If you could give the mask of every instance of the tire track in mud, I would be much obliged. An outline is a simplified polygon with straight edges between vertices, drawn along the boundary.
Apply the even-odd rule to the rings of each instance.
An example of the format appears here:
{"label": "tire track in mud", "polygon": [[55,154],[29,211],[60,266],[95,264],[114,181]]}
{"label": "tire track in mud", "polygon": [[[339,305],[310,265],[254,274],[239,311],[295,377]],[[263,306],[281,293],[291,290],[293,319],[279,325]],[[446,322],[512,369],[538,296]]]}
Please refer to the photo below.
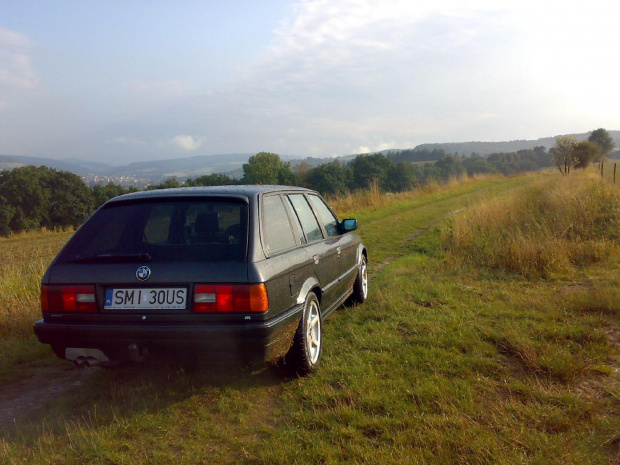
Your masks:
{"label": "tire track in mud", "polygon": [[14,424],[41,407],[58,395],[64,394],[82,385],[89,377],[100,369],[96,367],[79,369],[72,366],[65,368],[54,364],[36,368],[27,377],[4,385],[0,393],[0,427]]}

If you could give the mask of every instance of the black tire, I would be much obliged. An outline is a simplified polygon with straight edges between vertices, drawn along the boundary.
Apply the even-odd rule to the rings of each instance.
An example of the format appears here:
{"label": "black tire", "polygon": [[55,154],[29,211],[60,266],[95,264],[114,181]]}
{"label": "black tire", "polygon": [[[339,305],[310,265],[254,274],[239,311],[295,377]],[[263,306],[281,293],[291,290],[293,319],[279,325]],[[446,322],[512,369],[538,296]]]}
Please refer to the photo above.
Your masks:
{"label": "black tire", "polygon": [[315,372],[320,364],[322,349],[322,321],[319,302],[315,294],[311,292],[306,298],[302,316],[295,334],[292,346],[285,357],[284,362],[285,366],[293,370],[298,374],[302,376]]}
{"label": "black tire", "polygon": [[353,292],[350,299],[352,303],[357,305],[362,304],[366,301],[368,294],[368,275],[367,260],[365,256],[366,255],[362,255],[361,262],[356,279],[353,286]]}

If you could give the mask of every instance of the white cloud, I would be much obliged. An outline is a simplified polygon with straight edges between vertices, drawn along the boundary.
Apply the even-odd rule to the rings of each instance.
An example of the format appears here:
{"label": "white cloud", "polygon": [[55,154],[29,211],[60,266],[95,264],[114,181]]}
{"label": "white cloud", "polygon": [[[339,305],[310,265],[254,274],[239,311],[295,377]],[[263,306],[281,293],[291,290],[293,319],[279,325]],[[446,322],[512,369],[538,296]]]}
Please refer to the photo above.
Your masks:
{"label": "white cloud", "polygon": [[38,84],[39,79],[31,63],[30,53],[33,43],[28,37],[21,33],[0,27],[0,84],[10,87],[17,88],[32,88]]}
{"label": "white cloud", "polygon": [[[620,93],[616,92],[620,71],[616,58],[615,21],[620,15],[620,4],[594,0],[586,7],[527,0],[516,3],[493,0],[439,0],[424,3],[403,0],[299,0],[285,10],[288,15],[273,32],[270,46],[240,56],[232,45],[246,40],[240,34],[223,41],[220,56],[226,60],[205,60],[205,49],[193,44],[177,57],[145,48],[144,55],[156,58],[135,64],[125,48],[105,46],[105,56],[78,54],[90,51],[90,44],[76,31],[75,41],[47,42],[40,68],[45,89],[33,91],[39,80],[31,61],[35,43],[23,34],[0,28],[0,118],[0,152],[41,153],[53,145],[39,136],[45,130],[51,143],[59,140],[57,154],[78,150],[76,140],[84,140],[84,151],[112,153],[122,161],[140,156],[162,158],[208,148],[216,153],[271,151],[285,155],[322,156],[411,147],[421,143],[532,138],[602,127],[620,129]],[[174,50],[182,44],[179,34],[162,37]],[[139,29],[131,37],[119,34],[118,43],[131,43]],[[12,130],[26,125],[32,125],[29,133]],[[97,141],[88,140],[93,132],[99,136]],[[229,69],[235,59],[237,68]]]}
{"label": "white cloud", "polygon": [[[563,131],[586,130],[592,117],[617,114],[615,85],[620,67],[607,52],[616,43],[612,39],[615,29],[606,18],[598,22],[593,18],[605,8],[588,8],[590,17],[585,21],[582,7],[568,5],[560,10],[527,0],[518,4],[484,0],[467,2],[442,0],[424,4],[403,0],[303,0],[295,4],[292,13],[274,33],[274,41],[257,62],[247,68],[234,89],[237,100],[230,105],[241,109],[255,136],[270,140],[283,153],[343,153],[348,149],[373,151],[394,148],[407,148],[423,142],[482,140],[499,140],[547,136],[563,126]],[[608,60],[590,63],[588,57],[609,56]],[[597,33],[589,27],[598,24],[606,33]],[[579,37],[580,49],[571,37]],[[578,105],[581,97],[589,105]],[[602,104],[605,93],[609,103]],[[588,25],[588,35],[581,32]],[[574,55],[574,62],[565,58]]]}
{"label": "white cloud", "polygon": [[[509,17],[490,2],[478,2],[463,8],[462,3],[441,1],[430,5],[413,4],[410,0],[387,0],[380,2],[369,0],[313,0],[296,3],[293,16],[283,22],[274,35],[274,41],[258,62],[247,68],[235,89],[237,103],[256,127],[251,128],[264,139],[271,137],[281,152],[293,152],[317,155],[350,151],[377,151],[396,147],[405,148],[412,142],[428,142],[444,129],[441,123],[447,113],[463,114],[465,105],[495,100],[495,94],[504,97],[509,83],[503,74],[512,75],[510,68],[514,45],[505,39],[515,32]],[[429,119],[438,122],[429,134],[420,131]],[[490,95],[489,88],[479,76],[496,82]]]}
{"label": "white cloud", "polygon": [[170,141],[179,148],[186,151],[194,151],[201,147],[205,139],[201,137],[195,138],[190,135],[178,135]]}

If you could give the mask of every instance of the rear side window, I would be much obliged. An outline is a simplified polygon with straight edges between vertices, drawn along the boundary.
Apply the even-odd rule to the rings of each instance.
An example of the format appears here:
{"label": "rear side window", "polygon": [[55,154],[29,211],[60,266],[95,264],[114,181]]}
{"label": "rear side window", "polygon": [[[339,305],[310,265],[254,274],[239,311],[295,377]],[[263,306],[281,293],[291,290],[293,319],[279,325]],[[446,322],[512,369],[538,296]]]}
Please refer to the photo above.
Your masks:
{"label": "rear side window", "polygon": [[313,212],[304,195],[298,194],[293,194],[288,196],[300,222],[307,238],[309,243],[317,240],[324,239],[318,222]]}
{"label": "rear side window", "polygon": [[90,259],[114,261],[116,256],[119,260],[132,255],[149,254],[153,261],[187,262],[192,261],[217,262],[222,261],[245,261],[247,245],[248,206],[240,201],[230,200],[195,198],[197,199],[136,201],[131,203],[111,204],[98,212],[82,227],[60,257],[61,262],[82,261]]}
{"label": "rear side window", "polygon": [[264,246],[266,252],[272,254],[294,247],[296,243],[286,209],[279,194],[263,197],[262,216],[262,226]]}

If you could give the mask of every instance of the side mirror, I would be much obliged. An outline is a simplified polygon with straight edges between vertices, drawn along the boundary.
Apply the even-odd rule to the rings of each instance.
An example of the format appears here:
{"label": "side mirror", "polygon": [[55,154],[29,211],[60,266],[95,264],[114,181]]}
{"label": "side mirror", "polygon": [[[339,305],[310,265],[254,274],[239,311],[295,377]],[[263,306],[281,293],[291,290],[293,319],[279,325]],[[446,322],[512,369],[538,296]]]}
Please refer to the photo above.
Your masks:
{"label": "side mirror", "polygon": [[353,231],[357,229],[357,220],[355,219],[344,219],[341,224],[341,228],[343,232],[344,233]]}

